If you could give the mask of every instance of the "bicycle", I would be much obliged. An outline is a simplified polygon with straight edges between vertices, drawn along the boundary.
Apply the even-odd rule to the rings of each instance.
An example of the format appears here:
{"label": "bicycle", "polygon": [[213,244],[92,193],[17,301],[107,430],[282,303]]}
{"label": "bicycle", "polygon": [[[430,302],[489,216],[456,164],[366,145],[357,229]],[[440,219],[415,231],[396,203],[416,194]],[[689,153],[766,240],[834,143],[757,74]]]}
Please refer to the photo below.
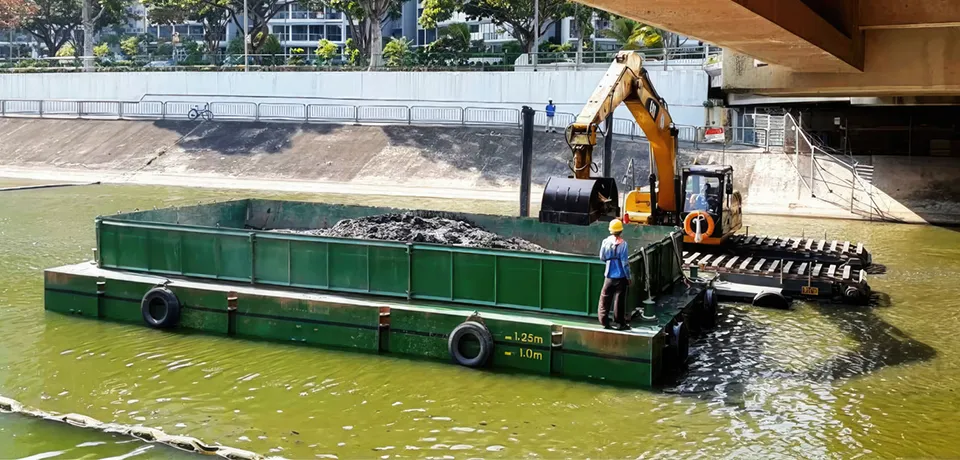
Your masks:
{"label": "bicycle", "polygon": [[206,121],[212,121],[214,116],[212,112],[208,109],[208,105],[206,103],[202,109],[196,105],[188,112],[188,117],[191,121],[202,117]]}

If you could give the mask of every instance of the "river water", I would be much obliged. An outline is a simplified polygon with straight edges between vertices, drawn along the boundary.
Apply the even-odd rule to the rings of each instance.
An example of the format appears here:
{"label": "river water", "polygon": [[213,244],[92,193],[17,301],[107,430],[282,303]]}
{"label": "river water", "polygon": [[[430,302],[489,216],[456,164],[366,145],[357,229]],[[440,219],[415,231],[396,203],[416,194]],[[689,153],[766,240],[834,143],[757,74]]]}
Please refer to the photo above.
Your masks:
{"label": "river water", "polygon": [[[690,372],[680,381],[658,391],[631,390],[548,378],[478,372],[446,364],[193,334],[159,332],[143,327],[69,317],[43,311],[42,269],[89,259],[94,242],[93,217],[114,212],[250,196],[248,192],[129,186],[92,186],[0,193],[0,394],[48,411],[81,413],[106,421],[144,425],[249,450],[291,458],[420,457],[448,458],[591,457],[612,458],[743,457],[826,458],[948,456],[960,455],[960,281],[960,234],[953,230],[932,227],[773,217],[747,217],[753,229],[769,234],[815,234],[863,241],[888,273],[870,278],[873,289],[883,293],[870,309],[801,303],[792,311],[761,310],[742,305],[723,305],[721,327],[693,345]],[[88,457],[179,458],[186,454],[124,438],[8,414],[0,414],[0,458],[67,458]],[[496,213],[511,213],[513,204],[385,198],[285,197],[372,204]]]}

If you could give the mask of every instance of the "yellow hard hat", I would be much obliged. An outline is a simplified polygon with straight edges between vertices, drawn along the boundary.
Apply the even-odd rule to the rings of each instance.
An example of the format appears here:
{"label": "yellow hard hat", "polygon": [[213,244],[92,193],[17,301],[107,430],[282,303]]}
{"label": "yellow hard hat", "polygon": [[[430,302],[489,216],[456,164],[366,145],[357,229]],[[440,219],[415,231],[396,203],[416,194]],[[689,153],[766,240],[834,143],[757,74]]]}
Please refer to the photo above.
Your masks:
{"label": "yellow hard hat", "polygon": [[609,231],[612,233],[618,232],[622,232],[624,227],[622,221],[619,219],[613,219],[609,224]]}

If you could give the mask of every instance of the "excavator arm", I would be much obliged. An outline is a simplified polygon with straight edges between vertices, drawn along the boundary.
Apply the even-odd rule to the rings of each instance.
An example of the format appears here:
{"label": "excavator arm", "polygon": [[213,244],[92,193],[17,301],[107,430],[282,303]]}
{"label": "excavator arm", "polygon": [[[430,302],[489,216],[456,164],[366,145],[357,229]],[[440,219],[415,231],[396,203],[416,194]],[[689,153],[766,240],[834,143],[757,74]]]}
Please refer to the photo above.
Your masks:
{"label": "excavator arm", "polygon": [[[540,221],[572,223],[585,225],[604,217],[619,217],[618,194],[613,178],[591,177],[594,168],[592,156],[600,125],[621,103],[625,104],[647,137],[652,154],[649,223],[673,223],[678,212],[677,139],[677,130],[674,126],[665,102],[656,92],[643,65],[643,55],[630,51],[620,51],[573,124],[566,129],[567,141],[573,152],[573,178],[552,178],[548,181],[541,206]],[[653,172],[655,168],[662,181],[658,182]],[[606,127],[609,136],[612,127]]]}

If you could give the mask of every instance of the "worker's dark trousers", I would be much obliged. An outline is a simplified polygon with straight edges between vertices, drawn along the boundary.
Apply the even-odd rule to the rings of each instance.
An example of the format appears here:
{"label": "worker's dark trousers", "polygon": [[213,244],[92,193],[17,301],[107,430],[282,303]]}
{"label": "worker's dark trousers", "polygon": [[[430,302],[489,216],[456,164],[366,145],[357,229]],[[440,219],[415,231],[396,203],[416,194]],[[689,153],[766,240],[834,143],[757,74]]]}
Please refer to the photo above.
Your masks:
{"label": "worker's dark trousers", "polygon": [[605,278],[599,301],[598,312],[599,321],[603,325],[609,325],[608,315],[610,304],[612,301],[614,312],[614,321],[622,325],[625,324],[625,311],[627,300],[626,298],[627,294],[628,283],[626,278]]}

